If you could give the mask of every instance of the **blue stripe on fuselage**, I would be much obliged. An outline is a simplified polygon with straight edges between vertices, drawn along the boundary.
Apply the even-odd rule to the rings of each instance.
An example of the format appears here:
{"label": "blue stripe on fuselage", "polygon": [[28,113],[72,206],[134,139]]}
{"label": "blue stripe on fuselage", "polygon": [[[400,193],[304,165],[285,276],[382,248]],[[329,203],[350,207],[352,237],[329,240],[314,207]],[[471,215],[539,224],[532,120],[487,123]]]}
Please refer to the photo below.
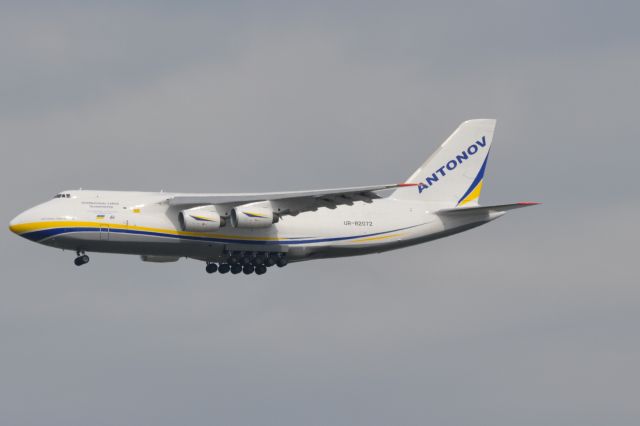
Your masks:
{"label": "blue stripe on fuselage", "polygon": [[[186,240],[223,243],[238,243],[262,245],[304,244],[340,241],[376,236],[408,229],[423,225],[422,224],[376,233],[352,236],[332,237],[315,239],[275,240],[259,240],[204,237],[170,234],[159,232],[125,229],[109,228],[109,233],[114,233],[163,237],[173,238]],[[68,228],[53,228],[25,233],[20,235],[33,241],[38,242],[48,238],[65,234],[83,232],[100,232],[100,227],[70,227]]]}

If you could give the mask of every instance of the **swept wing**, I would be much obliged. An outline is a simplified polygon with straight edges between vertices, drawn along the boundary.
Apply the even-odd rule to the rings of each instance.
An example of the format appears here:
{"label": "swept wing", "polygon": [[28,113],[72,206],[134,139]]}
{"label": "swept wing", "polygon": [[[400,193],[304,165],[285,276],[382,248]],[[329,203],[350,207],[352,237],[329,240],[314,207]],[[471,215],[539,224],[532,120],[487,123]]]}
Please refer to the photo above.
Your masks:
{"label": "swept wing", "polygon": [[361,201],[369,203],[373,200],[381,197],[378,191],[403,187],[411,187],[417,184],[403,183],[401,184],[392,184],[317,190],[262,193],[223,194],[187,195],[174,196],[168,200],[169,205],[181,208],[190,208],[205,205],[211,205],[222,206],[231,208],[240,205],[251,203],[270,202],[273,209],[279,215],[296,215],[302,212],[314,211],[321,207],[333,209],[340,205],[351,205],[356,201]]}

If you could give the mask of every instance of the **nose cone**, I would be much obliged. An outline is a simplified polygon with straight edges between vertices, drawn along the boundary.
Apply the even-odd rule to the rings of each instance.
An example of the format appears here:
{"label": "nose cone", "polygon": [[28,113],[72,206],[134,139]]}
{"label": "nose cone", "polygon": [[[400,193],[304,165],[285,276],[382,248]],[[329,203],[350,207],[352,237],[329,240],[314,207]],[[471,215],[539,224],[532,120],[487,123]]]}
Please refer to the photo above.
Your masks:
{"label": "nose cone", "polygon": [[9,225],[9,229],[13,232],[19,235],[23,230],[23,225],[27,222],[25,216],[24,212],[23,212],[10,221]]}
{"label": "nose cone", "polygon": [[20,222],[19,220],[20,216],[21,215],[19,215],[14,218],[14,219],[10,221],[9,225],[9,229],[13,232],[17,234],[18,234],[19,227],[18,226]]}

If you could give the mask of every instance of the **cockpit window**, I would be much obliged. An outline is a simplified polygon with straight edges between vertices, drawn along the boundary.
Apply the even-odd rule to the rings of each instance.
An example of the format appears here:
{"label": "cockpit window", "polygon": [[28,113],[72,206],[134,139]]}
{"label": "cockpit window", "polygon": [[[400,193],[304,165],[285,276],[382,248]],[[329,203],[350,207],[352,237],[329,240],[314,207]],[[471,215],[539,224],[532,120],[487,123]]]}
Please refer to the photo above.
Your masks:
{"label": "cockpit window", "polygon": [[58,194],[53,197],[55,198],[69,198],[71,197],[70,194],[66,193],[68,194]]}

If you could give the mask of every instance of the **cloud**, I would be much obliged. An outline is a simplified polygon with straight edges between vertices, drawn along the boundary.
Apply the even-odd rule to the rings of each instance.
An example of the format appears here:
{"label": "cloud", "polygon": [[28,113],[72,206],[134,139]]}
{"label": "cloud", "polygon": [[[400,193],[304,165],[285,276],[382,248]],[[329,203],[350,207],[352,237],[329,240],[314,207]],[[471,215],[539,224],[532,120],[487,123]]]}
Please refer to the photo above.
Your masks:
{"label": "cloud", "polygon": [[4,149],[0,164],[5,200],[0,209],[6,224],[16,213],[68,187],[216,192],[297,189],[395,182],[405,179],[462,120],[477,117],[499,118],[483,196],[484,203],[532,199],[545,205],[513,213],[485,227],[422,246],[379,255],[299,264],[257,278],[208,276],[199,262],[185,260],[169,265],[145,265],[135,257],[94,255],[88,268],[75,268],[72,255],[19,240],[7,231],[0,236],[5,273],[0,300],[0,335],[4,339],[0,408],[10,423],[177,423],[357,424],[490,423],[635,424],[638,345],[635,338],[638,300],[634,262],[636,231],[633,169],[638,152],[635,120],[638,32],[632,23],[634,4],[488,2],[480,6],[445,3],[330,3],[321,5],[237,3],[229,7],[188,2],[179,6],[168,4],[9,5],[3,23],[0,121]]}

